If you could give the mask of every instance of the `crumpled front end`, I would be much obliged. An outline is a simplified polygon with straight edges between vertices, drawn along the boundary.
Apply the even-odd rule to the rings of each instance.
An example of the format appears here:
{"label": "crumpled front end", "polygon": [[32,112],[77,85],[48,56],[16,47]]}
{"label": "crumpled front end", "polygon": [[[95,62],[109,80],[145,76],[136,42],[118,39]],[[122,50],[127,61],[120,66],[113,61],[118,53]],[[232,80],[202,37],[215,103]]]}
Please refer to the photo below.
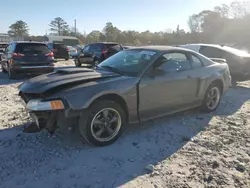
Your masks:
{"label": "crumpled front end", "polygon": [[47,129],[52,135],[59,126],[64,129],[72,130],[72,126],[71,128],[72,123],[76,125],[77,117],[66,117],[66,113],[68,110],[68,106],[66,101],[61,99],[55,99],[49,100],[43,99],[43,96],[39,94],[29,94],[21,92],[18,94],[20,95],[22,104],[23,104],[30,116],[33,120],[40,130],[45,129]]}

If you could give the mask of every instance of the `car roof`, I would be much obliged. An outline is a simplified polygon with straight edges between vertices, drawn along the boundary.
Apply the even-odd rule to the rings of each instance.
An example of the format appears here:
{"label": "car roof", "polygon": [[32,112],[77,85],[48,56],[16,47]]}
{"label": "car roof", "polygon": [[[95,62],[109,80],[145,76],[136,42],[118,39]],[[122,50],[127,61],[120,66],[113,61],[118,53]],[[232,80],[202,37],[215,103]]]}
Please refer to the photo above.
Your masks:
{"label": "car roof", "polygon": [[97,42],[95,43],[91,43],[88,45],[97,44],[120,44],[116,42]]}
{"label": "car roof", "polygon": [[196,43],[194,44],[189,44],[179,45],[180,47],[187,46],[202,46],[211,47],[222,48],[223,46],[222,45],[214,44],[208,44],[200,43]]}
{"label": "car roof", "polygon": [[12,43],[22,44],[24,43],[27,44],[25,43],[39,44],[46,44],[42,42],[30,41],[13,41]]}
{"label": "car roof", "polygon": [[134,47],[130,50],[138,49],[143,50],[148,50],[161,51],[176,50],[178,50],[190,52],[191,50],[179,47],[167,46],[141,46],[139,47]]}

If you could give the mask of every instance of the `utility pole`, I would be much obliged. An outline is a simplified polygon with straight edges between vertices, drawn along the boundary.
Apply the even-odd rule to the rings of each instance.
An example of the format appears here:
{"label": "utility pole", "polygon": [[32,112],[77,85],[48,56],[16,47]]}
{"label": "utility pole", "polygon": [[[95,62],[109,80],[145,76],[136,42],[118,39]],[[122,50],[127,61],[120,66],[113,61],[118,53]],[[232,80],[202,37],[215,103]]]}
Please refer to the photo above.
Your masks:
{"label": "utility pole", "polygon": [[75,34],[75,37],[77,32],[76,29],[76,18],[74,21]]}

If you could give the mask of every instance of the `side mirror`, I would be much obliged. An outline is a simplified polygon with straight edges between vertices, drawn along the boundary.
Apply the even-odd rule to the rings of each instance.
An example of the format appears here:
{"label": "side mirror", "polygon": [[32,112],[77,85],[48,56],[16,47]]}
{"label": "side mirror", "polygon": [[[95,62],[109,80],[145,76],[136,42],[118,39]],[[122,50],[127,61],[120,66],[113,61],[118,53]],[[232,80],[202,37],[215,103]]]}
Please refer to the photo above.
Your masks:
{"label": "side mirror", "polygon": [[156,68],[152,70],[149,74],[150,77],[160,76],[165,75],[165,71],[161,69]]}

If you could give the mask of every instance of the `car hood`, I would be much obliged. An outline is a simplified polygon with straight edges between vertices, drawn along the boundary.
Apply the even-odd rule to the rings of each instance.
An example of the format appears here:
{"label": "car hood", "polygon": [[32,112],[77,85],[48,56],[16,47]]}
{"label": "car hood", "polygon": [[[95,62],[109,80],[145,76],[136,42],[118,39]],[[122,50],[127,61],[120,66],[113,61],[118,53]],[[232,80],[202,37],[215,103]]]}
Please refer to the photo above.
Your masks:
{"label": "car hood", "polygon": [[46,92],[48,92],[53,89],[68,88],[74,87],[76,85],[92,81],[96,81],[100,80],[109,79],[122,76],[116,73],[103,70],[95,70],[84,68],[68,68],[66,69],[60,69],[53,73],[42,75],[31,79],[25,82],[18,87],[21,92],[26,93],[42,94]]}

